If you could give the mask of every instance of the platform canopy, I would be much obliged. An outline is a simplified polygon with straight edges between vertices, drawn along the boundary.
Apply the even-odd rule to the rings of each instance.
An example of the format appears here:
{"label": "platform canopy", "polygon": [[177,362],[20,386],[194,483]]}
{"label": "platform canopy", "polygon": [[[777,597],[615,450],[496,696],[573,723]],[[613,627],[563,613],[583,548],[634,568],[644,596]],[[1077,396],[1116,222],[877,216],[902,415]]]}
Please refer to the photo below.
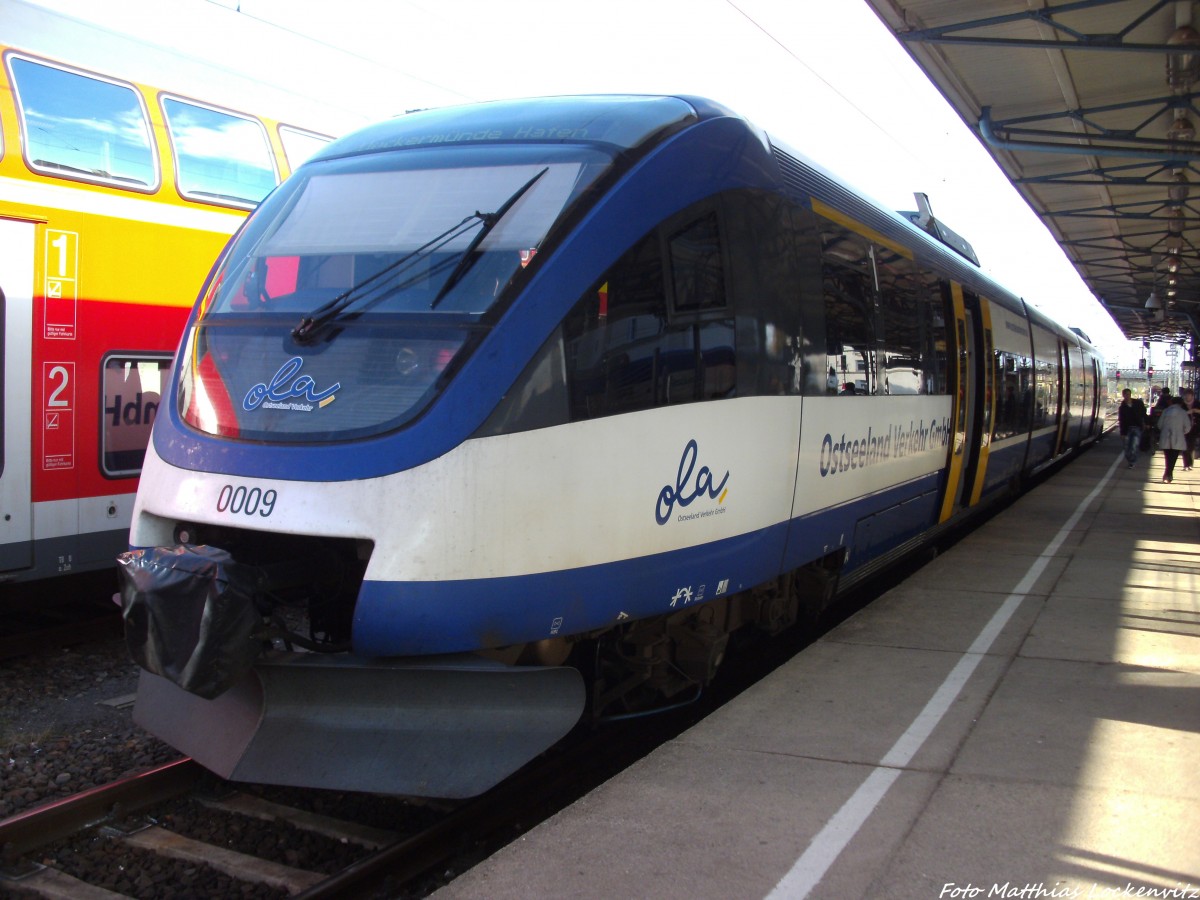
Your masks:
{"label": "platform canopy", "polygon": [[1195,344],[1200,322],[1200,145],[1197,141],[1200,34],[1193,27],[1194,3],[1159,0],[1075,0],[1069,3],[1016,0],[866,0],[982,142],[1063,247],[1083,279],[1128,338]]}

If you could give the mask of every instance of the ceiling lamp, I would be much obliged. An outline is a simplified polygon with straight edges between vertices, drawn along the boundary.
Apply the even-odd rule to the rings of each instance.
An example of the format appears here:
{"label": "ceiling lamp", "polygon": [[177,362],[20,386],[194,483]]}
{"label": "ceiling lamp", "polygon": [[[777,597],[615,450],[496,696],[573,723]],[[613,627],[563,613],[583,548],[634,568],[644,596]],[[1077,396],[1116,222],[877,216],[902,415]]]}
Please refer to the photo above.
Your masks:
{"label": "ceiling lamp", "polygon": [[1196,133],[1195,127],[1186,116],[1179,114],[1171,125],[1167,131],[1167,138],[1169,142],[1178,143],[1194,141]]}
{"label": "ceiling lamp", "polygon": [[1145,308],[1153,313],[1159,311],[1163,308],[1162,304],[1154,290],[1152,290],[1145,304]]}
{"label": "ceiling lamp", "polygon": [[1167,54],[1166,67],[1166,76],[1168,84],[1173,90],[1180,92],[1188,91],[1192,82],[1200,75],[1200,33],[1187,24],[1176,28],[1167,41],[1168,46],[1183,48],[1192,52],[1175,52]]}
{"label": "ceiling lamp", "polygon": [[1165,257],[1164,262],[1167,271],[1171,273],[1177,273],[1181,264],[1180,256],[1172,254]]}
{"label": "ceiling lamp", "polygon": [[1168,196],[1171,201],[1178,204],[1183,203],[1189,195],[1190,191],[1190,185],[1186,174],[1182,169],[1174,171],[1172,181],[1168,188]]}

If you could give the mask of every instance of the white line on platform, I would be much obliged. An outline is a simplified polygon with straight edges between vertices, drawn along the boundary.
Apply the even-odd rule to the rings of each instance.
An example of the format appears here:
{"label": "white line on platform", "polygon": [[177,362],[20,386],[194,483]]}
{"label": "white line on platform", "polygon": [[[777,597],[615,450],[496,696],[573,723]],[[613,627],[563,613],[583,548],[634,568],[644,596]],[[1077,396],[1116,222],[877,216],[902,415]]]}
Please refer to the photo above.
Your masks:
{"label": "white line on platform", "polygon": [[1119,454],[1103,478],[1079,505],[975,639],[922,710],[863,783],[814,838],[803,854],[769,894],[767,900],[802,900],[816,886],[872,813],[895,781],[944,716],[977,666],[1074,527],[1111,478],[1124,457]]}

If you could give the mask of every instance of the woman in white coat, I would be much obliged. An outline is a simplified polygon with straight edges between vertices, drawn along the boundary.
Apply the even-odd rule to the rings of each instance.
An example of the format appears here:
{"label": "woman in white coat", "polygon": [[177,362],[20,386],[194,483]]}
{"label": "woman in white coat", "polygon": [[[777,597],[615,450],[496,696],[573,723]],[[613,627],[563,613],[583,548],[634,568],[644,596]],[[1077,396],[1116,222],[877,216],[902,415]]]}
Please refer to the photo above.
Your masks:
{"label": "woman in white coat", "polygon": [[1162,479],[1163,483],[1171,483],[1173,479],[1173,472],[1180,453],[1188,447],[1186,435],[1191,425],[1189,414],[1183,405],[1181,399],[1177,399],[1163,410],[1158,422],[1159,436],[1159,447],[1163,450],[1165,457],[1165,471]]}

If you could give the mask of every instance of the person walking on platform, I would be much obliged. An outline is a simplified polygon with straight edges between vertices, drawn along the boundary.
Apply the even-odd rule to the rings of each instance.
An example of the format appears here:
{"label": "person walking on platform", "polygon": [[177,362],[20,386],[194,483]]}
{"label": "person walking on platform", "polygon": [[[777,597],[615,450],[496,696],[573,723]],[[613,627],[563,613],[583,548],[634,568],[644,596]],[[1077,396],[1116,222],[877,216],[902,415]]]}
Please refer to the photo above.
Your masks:
{"label": "person walking on platform", "polygon": [[1154,448],[1159,431],[1159,420],[1163,411],[1174,403],[1176,398],[1173,397],[1168,386],[1163,386],[1149,412],[1149,429],[1151,437],[1150,450]]}
{"label": "person walking on platform", "polygon": [[1175,402],[1163,409],[1159,417],[1159,445],[1165,455],[1165,469],[1162,481],[1169,484],[1173,479],[1173,472],[1180,453],[1187,447],[1187,433],[1191,426],[1191,420],[1182,398],[1178,398]]}
{"label": "person walking on platform", "polygon": [[1143,430],[1146,426],[1147,411],[1144,402],[1139,398],[1133,398],[1131,389],[1122,390],[1122,401],[1118,408],[1118,424],[1119,432],[1124,442],[1124,453],[1129,468],[1133,468],[1137,459]]}
{"label": "person walking on platform", "polygon": [[1197,441],[1200,436],[1200,408],[1197,404],[1194,389],[1185,389],[1182,393],[1185,409],[1189,413],[1190,421],[1190,427],[1186,437],[1187,445],[1183,452],[1183,465],[1184,471],[1190,471],[1193,467]]}

